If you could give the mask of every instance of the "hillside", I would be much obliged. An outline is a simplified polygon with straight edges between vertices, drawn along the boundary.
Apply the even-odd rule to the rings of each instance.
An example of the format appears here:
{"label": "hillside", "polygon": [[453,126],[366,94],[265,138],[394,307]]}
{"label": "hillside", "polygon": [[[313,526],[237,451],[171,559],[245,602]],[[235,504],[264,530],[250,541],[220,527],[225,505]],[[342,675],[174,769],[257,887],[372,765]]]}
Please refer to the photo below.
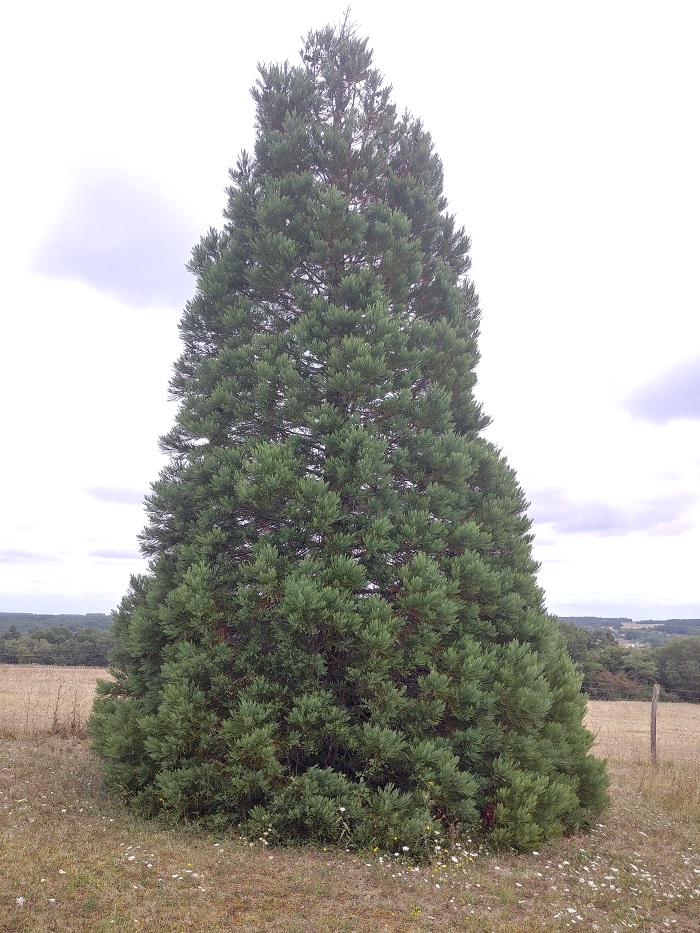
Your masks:
{"label": "hillside", "polygon": [[632,631],[636,628],[654,627],[657,631],[667,634],[690,635],[700,635],[700,619],[686,619],[648,620],[634,621],[629,618],[616,618],[581,616],[557,616],[560,622],[566,623],[589,629],[611,628],[617,630],[624,628]]}

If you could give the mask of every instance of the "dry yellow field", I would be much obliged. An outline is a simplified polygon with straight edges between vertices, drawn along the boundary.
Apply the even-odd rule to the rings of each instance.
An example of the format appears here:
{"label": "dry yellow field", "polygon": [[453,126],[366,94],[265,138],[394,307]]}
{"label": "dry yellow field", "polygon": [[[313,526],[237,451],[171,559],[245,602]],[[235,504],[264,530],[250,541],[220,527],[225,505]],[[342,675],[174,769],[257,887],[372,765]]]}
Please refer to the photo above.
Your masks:
{"label": "dry yellow field", "polygon": [[[90,667],[24,665],[0,665],[0,735],[19,738],[50,733],[81,736],[93,702],[96,679],[109,677],[107,670]],[[596,737],[594,751],[602,757],[621,762],[647,762],[650,756],[650,707],[648,703],[632,701],[589,701],[586,723]],[[700,763],[700,705],[659,703],[657,720],[657,745],[659,761]]]}
{"label": "dry yellow field", "polygon": [[700,932],[700,705],[659,704],[657,766],[649,762],[649,703],[593,701],[586,720],[597,737],[594,751],[608,758],[612,782],[610,807],[591,831],[541,845],[532,854],[490,853],[474,840],[472,848],[446,848],[428,865],[414,866],[409,859],[316,849],[274,849],[230,832],[213,835],[196,825],[173,827],[139,820],[101,789],[99,764],[88,754],[84,731],[96,680],[107,672],[85,668],[2,665],[0,669],[0,933],[94,933],[133,930],[198,932],[245,930],[269,933],[524,933],[563,933],[578,929],[609,933]]}
{"label": "dry yellow field", "polygon": [[85,667],[0,664],[0,736],[19,738],[50,734],[80,736],[85,735],[85,724],[91,710],[97,677],[108,677],[106,670],[90,667]]}
{"label": "dry yellow field", "polygon": [[[631,701],[589,701],[586,720],[588,727],[597,737],[594,751],[602,757],[621,762],[647,762],[650,758],[650,703]],[[657,715],[657,756],[659,762],[694,762],[695,766],[700,766],[700,704],[659,703]]]}

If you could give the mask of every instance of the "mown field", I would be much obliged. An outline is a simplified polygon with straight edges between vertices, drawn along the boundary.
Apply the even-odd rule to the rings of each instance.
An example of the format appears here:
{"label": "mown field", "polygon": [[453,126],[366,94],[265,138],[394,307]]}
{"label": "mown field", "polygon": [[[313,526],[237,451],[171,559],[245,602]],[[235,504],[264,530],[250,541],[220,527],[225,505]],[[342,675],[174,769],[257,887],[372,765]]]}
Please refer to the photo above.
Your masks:
{"label": "mown field", "polygon": [[105,673],[95,669],[0,665],[0,932],[13,933],[134,930],[181,931],[247,930],[292,933],[299,931],[395,933],[402,931],[616,931],[700,931],[700,706],[661,704],[658,719],[659,765],[649,763],[649,705],[640,702],[591,702],[587,721],[597,736],[596,752],[610,759],[613,805],[592,832],[557,841],[527,855],[489,854],[475,842],[437,854],[430,866],[371,853],[341,853],[316,849],[278,850],[231,836],[212,836],[190,825],[174,830],[136,820],[101,790],[99,769],[88,753],[83,731],[97,677]]}

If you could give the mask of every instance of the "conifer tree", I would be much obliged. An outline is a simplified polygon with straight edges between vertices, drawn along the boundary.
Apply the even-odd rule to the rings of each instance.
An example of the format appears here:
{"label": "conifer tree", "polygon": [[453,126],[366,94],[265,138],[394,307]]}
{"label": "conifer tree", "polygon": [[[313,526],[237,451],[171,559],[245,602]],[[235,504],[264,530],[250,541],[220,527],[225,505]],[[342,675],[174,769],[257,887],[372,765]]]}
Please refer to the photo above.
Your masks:
{"label": "conifer tree", "polygon": [[278,841],[314,840],[425,851],[435,831],[484,832],[493,843],[524,849],[589,823],[606,803],[606,769],[589,754],[592,738],[582,725],[585,697],[536,581],[524,495],[504,457],[480,435],[487,422],[474,398],[479,309],[469,272],[468,239],[445,208],[442,165],[420,121],[397,113],[367,46],[347,24],[309,34],[298,65],[259,67],[255,153],[242,153],[232,174],[223,228],[209,231],[191,253],[197,288],[181,319],[183,350],[170,385],[180,404],[174,428],[162,441],[170,462],[152,488],[142,546],[151,561],[148,573],[134,579],[115,616],[114,683],[102,683],[90,723],[94,748],[103,759],[107,782],[143,814],[215,820]]}

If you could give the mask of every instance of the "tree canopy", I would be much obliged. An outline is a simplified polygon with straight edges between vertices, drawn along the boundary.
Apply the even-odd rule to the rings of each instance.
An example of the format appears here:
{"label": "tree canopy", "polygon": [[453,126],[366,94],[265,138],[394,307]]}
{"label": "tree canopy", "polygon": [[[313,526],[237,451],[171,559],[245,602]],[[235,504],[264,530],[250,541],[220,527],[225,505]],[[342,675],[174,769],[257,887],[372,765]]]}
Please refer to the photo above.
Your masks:
{"label": "tree canopy", "polygon": [[488,834],[493,843],[528,848],[548,837],[589,824],[606,802],[605,766],[589,754],[592,737],[582,725],[585,699],[555,621],[546,614],[536,580],[525,498],[507,461],[480,433],[488,422],[474,396],[479,307],[469,273],[468,238],[446,209],[442,165],[420,120],[397,113],[367,45],[347,24],[309,34],[298,65],[264,65],[255,89],[257,143],[233,168],[222,230],[210,230],[191,253],[198,288],[180,320],[183,349],[170,386],[180,406],[174,428],[161,440],[170,462],[152,489],[142,547],[151,560],[149,574],[135,578],[115,617],[114,684],[103,683],[91,721],[94,748],[104,758],[107,781],[144,814],[207,819],[276,841],[311,840],[426,851],[436,829]]}

